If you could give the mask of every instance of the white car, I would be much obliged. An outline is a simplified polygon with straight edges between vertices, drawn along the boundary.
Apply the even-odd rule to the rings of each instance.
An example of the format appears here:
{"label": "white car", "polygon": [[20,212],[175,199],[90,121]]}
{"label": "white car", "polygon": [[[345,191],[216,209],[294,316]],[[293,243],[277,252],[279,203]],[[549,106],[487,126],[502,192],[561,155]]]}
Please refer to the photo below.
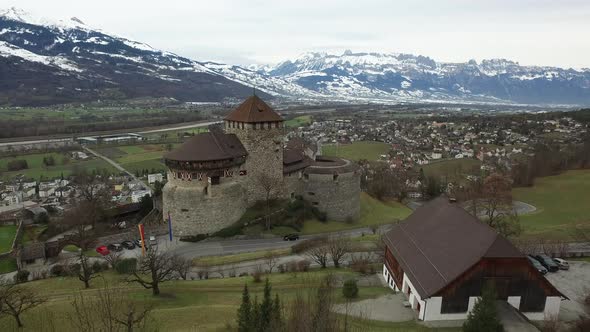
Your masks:
{"label": "white car", "polygon": [[560,270],[569,270],[569,263],[563,259],[559,258],[553,258],[553,259],[558,266]]}
{"label": "white car", "polygon": [[157,245],[157,241],[155,236],[150,236],[149,238],[149,242],[150,246],[155,246]]}

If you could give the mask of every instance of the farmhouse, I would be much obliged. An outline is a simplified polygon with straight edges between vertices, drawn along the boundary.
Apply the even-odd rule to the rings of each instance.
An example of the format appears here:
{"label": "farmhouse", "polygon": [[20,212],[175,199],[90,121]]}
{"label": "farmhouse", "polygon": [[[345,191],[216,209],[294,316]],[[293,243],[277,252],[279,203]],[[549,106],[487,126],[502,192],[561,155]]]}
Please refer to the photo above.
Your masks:
{"label": "farmhouse", "polygon": [[499,300],[504,300],[532,320],[541,320],[557,316],[560,308],[560,303],[565,297],[535,269],[521,252],[493,229],[472,216],[457,204],[441,196],[419,208],[408,218],[391,229],[385,236],[386,249],[383,275],[389,287],[406,294],[412,307],[416,311],[420,320],[455,320],[466,319],[480,295],[485,284],[491,284],[495,287]]}

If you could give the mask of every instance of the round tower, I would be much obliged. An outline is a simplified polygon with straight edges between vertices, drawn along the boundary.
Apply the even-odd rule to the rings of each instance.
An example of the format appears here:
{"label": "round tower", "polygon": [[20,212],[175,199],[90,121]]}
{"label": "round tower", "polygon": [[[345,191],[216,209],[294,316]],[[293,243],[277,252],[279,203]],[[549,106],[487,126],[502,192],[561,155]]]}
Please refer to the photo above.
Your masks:
{"label": "round tower", "polygon": [[254,94],[241,104],[224,119],[224,128],[226,133],[236,135],[242,143],[248,154],[242,169],[247,173],[245,177],[245,186],[248,194],[247,199],[250,204],[265,199],[268,189],[272,186],[270,193],[272,197],[282,196],[283,176],[283,155],[284,119],[261,99]]}

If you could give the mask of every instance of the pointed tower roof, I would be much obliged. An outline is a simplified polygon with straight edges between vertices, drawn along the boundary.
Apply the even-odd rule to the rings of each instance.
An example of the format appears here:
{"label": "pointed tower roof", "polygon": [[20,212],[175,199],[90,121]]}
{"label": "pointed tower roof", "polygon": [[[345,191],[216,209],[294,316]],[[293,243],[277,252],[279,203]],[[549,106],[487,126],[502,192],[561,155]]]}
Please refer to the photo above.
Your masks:
{"label": "pointed tower roof", "polygon": [[249,97],[226,117],[225,120],[249,123],[272,122],[281,122],[285,120],[261,99],[258,96],[254,95]]}

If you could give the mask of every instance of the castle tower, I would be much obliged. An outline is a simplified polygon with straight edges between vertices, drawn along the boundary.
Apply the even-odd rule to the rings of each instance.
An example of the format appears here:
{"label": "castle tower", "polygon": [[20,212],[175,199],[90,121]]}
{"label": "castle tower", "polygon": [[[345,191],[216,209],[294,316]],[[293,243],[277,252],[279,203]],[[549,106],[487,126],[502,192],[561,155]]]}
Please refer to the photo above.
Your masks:
{"label": "castle tower", "polygon": [[247,199],[250,204],[260,200],[264,200],[266,195],[265,183],[271,181],[274,187],[272,196],[276,197],[282,195],[283,177],[283,140],[284,134],[283,123],[284,119],[261,99],[254,94],[241,104],[224,119],[225,132],[229,134],[235,134],[239,139],[248,153],[245,163],[241,169],[247,173],[245,177],[245,185],[248,195]]}

